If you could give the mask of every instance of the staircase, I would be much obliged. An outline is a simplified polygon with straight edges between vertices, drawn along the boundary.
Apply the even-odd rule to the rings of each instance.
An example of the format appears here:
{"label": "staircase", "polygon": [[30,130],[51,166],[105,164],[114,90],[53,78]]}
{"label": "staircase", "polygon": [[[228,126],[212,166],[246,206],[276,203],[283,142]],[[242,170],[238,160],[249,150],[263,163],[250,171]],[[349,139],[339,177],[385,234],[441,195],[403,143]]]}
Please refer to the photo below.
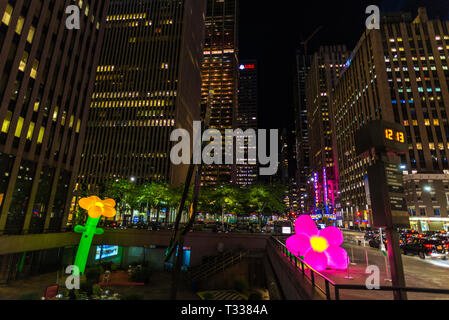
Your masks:
{"label": "staircase", "polygon": [[211,257],[205,258],[203,264],[196,268],[192,269],[191,274],[191,280],[197,281],[206,279],[214,275],[224,271],[229,268],[241,262],[245,256],[249,253],[248,250],[240,250],[238,251],[228,251],[218,256]]}

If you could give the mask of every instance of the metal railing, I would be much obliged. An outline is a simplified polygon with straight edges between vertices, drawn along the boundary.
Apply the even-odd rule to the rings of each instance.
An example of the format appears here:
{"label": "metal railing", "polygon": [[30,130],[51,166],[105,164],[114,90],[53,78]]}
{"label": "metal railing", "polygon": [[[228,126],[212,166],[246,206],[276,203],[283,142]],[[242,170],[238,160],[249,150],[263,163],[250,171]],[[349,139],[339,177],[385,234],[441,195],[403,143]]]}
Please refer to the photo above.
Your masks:
{"label": "metal railing", "polygon": [[295,256],[289,252],[284,243],[273,236],[269,241],[278,251],[280,255],[285,257],[294,265],[296,269],[302,276],[304,278],[308,280],[314,289],[323,294],[327,300],[340,300],[340,295],[341,291],[346,290],[372,292],[385,291],[402,293],[400,292],[408,292],[419,293],[448,295],[449,300],[449,289],[443,289],[423,288],[409,287],[403,288],[388,286],[382,286],[375,290],[368,289],[366,285],[337,284],[326,276],[310,267],[305,261],[300,258]]}
{"label": "metal railing", "polygon": [[217,260],[202,266],[197,269],[192,271],[191,276],[191,280],[200,280],[205,279],[213,275],[226,270],[229,267],[241,262],[246,255],[247,255],[248,251],[241,251],[237,253],[231,252],[225,254]]}

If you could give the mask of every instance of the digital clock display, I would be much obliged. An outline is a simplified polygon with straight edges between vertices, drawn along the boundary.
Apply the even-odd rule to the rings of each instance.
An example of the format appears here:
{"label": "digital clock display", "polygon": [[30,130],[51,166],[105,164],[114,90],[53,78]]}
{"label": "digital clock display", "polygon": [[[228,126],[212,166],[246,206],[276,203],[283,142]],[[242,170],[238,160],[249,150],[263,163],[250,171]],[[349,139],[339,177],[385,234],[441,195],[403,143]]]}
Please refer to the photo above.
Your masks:
{"label": "digital clock display", "polygon": [[404,132],[391,129],[385,129],[385,138],[390,141],[393,141],[401,143],[405,143],[405,136]]}

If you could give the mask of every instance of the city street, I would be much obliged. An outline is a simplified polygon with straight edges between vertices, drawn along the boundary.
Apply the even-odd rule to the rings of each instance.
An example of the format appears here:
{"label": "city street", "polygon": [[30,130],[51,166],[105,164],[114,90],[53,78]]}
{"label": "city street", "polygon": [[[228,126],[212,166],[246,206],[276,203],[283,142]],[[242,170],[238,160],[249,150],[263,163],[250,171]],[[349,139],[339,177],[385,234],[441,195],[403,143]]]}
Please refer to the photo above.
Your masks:
{"label": "city street", "polygon": [[[327,271],[322,273],[338,284],[343,284],[364,285],[369,275],[365,273],[367,265],[373,265],[378,266],[381,272],[381,286],[392,286],[391,282],[386,280],[391,279],[390,275],[386,273],[386,261],[385,257],[380,250],[369,247],[367,243],[365,247],[361,246],[347,242],[343,246],[347,251],[351,262],[349,273],[350,277],[354,278],[352,281],[344,278],[349,274],[346,272]],[[444,261],[439,259],[427,259],[423,260],[416,256],[402,255],[407,287],[422,288],[445,289],[449,289],[449,260]],[[392,299],[393,295],[392,292],[384,291],[354,291],[342,291],[340,295],[342,299]],[[409,299],[421,299],[444,300],[449,299],[449,295],[432,294],[422,293],[408,293]],[[363,239],[363,233],[349,232],[345,232],[345,237],[348,238],[348,233],[354,236],[361,235]]]}

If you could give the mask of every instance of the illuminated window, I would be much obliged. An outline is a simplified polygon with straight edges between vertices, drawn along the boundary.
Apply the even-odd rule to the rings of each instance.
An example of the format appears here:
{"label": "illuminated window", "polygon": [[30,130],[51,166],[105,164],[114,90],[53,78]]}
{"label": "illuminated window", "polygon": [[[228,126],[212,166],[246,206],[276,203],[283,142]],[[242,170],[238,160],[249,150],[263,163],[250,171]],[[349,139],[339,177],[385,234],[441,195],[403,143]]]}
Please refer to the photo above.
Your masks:
{"label": "illuminated window", "polygon": [[30,77],[34,79],[36,78],[39,64],[39,61],[35,59],[33,63],[33,66],[30,73]]}
{"label": "illuminated window", "polygon": [[20,137],[22,131],[24,119],[23,117],[19,117],[15,132],[15,137],[21,138]]}
{"label": "illuminated window", "polygon": [[43,142],[44,132],[45,134],[45,128],[43,127],[41,127],[39,131],[39,133],[37,143],[40,144]]}
{"label": "illuminated window", "polygon": [[35,123],[31,122],[29,127],[27,135],[27,139],[31,141],[32,139],[33,134],[35,126]]}
{"label": "illuminated window", "polygon": [[5,12],[2,19],[2,22],[8,26],[10,26],[9,25],[13,11],[13,7],[11,5],[7,4]]}
{"label": "illuminated window", "polygon": [[35,32],[35,28],[32,26],[31,25],[27,38],[27,42],[29,42],[31,44],[33,41]]}
{"label": "illuminated window", "polygon": [[24,23],[24,18],[21,16],[20,16],[17,23],[16,27],[15,32],[20,35],[22,32],[23,27]]}
{"label": "illuminated window", "polygon": [[28,53],[25,51],[23,54],[19,67],[19,70],[23,72],[25,71],[23,70],[25,70],[28,59]]}
{"label": "illuminated window", "polygon": [[56,121],[57,119],[59,108],[60,107],[56,106],[55,109],[53,116],[53,121]]}
{"label": "illuminated window", "polygon": [[7,111],[5,118],[2,125],[1,131],[4,133],[8,133],[12,116],[12,112],[11,111]]}

